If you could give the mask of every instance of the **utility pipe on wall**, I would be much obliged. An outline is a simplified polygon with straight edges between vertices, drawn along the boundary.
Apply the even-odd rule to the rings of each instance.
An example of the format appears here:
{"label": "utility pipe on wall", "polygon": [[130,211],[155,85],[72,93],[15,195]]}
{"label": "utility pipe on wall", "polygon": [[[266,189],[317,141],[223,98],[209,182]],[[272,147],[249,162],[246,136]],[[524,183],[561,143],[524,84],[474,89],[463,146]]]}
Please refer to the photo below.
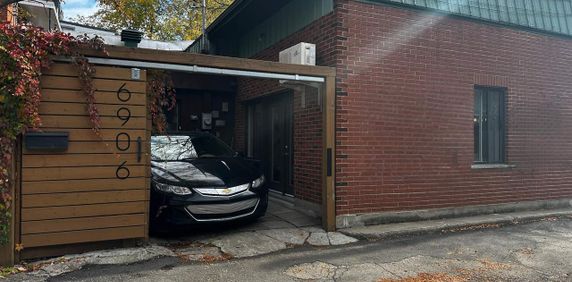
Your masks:
{"label": "utility pipe on wall", "polygon": [[[253,71],[229,69],[222,68],[206,67],[194,65],[183,65],[164,63],[158,63],[138,61],[101,58],[91,57],[87,57],[88,61],[93,64],[106,65],[122,67],[140,68],[149,69],[157,69],[173,71],[177,71],[191,73],[197,73],[217,75],[222,75],[244,77],[262,78],[297,81],[312,82],[325,83],[325,77],[292,74],[275,73],[269,72]],[[67,62],[71,61],[69,58],[59,57],[54,60]]]}

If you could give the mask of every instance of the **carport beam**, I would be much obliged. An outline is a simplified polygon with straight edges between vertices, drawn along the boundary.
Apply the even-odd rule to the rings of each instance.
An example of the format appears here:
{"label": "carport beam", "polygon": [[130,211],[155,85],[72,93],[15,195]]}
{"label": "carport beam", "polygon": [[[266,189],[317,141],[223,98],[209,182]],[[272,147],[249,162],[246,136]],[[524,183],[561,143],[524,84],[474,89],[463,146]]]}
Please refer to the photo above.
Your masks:
{"label": "carport beam", "polygon": [[[250,71],[230,69],[220,68],[206,67],[194,65],[185,65],[161,63],[127,60],[112,59],[91,57],[87,57],[88,61],[93,64],[125,67],[136,68],[155,69],[193,73],[220,75],[259,78],[299,81],[325,83],[325,77],[314,76],[310,76],[295,74],[288,74],[268,72]],[[70,58],[63,58],[59,57],[55,60],[70,62]]]}

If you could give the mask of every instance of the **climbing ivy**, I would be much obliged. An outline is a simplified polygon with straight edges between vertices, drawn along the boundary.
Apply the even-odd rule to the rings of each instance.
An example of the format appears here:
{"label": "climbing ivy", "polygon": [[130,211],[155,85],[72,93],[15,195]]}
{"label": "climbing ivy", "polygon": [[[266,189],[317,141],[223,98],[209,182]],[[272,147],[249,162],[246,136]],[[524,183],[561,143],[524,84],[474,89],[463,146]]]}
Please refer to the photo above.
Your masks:
{"label": "climbing ivy", "polygon": [[54,56],[62,56],[71,57],[77,69],[88,106],[90,118],[95,132],[99,134],[99,114],[95,105],[94,89],[92,80],[95,70],[79,52],[84,48],[93,48],[105,52],[103,41],[99,38],[76,37],[60,32],[45,31],[40,28],[24,24],[14,24],[4,22],[0,24],[0,77],[0,239],[0,245],[4,245],[9,242],[11,214],[11,207],[13,203],[12,187],[12,165],[14,158],[14,144],[19,135],[28,131],[36,129],[41,125],[41,120],[38,110],[41,98],[40,79],[43,70],[49,68]]}
{"label": "climbing ivy", "polygon": [[149,78],[147,84],[147,93],[149,104],[149,112],[151,116],[152,125],[155,132],[164,133],[167,128],[167,121],[165,111],[171,111],[176,105],[176,93],[172,79],[169,73],[165,71],[155,70],[148,71]]}

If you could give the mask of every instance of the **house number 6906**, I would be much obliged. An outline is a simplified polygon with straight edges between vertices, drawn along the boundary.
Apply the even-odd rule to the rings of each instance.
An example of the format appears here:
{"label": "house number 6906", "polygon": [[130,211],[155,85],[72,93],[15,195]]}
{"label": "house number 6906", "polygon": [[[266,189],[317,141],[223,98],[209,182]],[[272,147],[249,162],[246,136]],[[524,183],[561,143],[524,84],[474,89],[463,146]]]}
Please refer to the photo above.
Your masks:
{"label": "house number 6906", "polygon": [[[126,132],[118,132],[115,138],[115,144],[116,148],[120,151],[125,151],[129,150],[131,143],[131,136]],[[122,123],[122,127],[126,125],[131,117],[131,110],[127,107],[121,107],[116,111],[116,116]],[[130,170],[127,166],[127,161],[123,161],[116,169],[116,178],[123,180],[129,178],[130,174]],[[125,87],[127,83],[122,83],[124,84],[116,91],[117,99],[121,102],[127,102],[131,99],[132,93]]]}

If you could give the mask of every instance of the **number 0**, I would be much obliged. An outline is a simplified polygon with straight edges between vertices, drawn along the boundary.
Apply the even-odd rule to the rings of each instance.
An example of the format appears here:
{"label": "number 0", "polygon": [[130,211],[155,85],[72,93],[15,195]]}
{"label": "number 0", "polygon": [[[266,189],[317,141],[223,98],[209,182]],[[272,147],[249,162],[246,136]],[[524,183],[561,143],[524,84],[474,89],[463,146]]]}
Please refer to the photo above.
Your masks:
{"label": "number 0", "polygon": [[[116,148],[120,151],[127,151],[130,147],[131,142],[129,134],[125,133],[126,132],[122,132],[116,135]],[[126,140],[123,141],[126,142],[127,145],[123,147],[120,146],[121,139],[120,136],[126,136]]]}

